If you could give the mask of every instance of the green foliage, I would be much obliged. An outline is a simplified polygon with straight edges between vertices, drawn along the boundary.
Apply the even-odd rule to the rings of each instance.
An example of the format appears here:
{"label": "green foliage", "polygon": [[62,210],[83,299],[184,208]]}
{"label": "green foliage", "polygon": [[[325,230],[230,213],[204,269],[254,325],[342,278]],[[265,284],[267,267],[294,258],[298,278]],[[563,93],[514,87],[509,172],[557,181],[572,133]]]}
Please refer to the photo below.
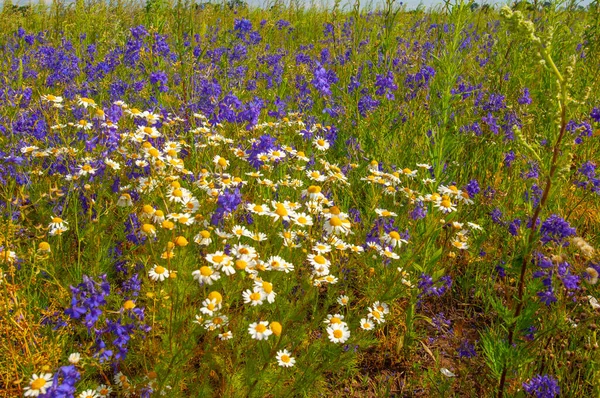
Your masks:
{"label": "green foliage", "polygon": [[[116,0],[18,6],[5,2],[0,21],[0,74],[4,86],[0,100],[0,177],[0,332],[0,391],[22,396],[32,374],[56,373],[74,350],[82,354],[77,392],[103,384],[138,394],[148,386],[169,396],[331,396],[340,391],[350,396],[484,396],[522,394],[523,384],[537,374],[550,374],[558,380],[563,396],[600,395],[596,308],[589,299],[599,295],[590,269],[599,259],[581,247],[600,247],[598,194],[582,184],[579,170],[586,161],[598,163],[598,126],[589,115],[599,105],[599,1],[582,10],[567,4],[521,2],[500,11],[472,2],[448,2],[434,10],[410,10],[391,0],[372,13],[358,2],[346,10],[338,0],[331,9],[274,2],[269,9],[253,8],[238,0],[220,3],[155,0],[140,3]],[[313,214],[314,227],[304,228],[255,213],[250,225],[241,206],[218,227],[229,233],[239,224],[268,235],[267,241],[240,240],[257,248],[261,260],[279,255],[296,267],[292,273],[240,268],[211,285],[200,285],[191,274],[209,263],[206,256],[236,245],[238,237],[223,237],[209,222],[235,176],[242,180],[242,202],[274,206],[273,201],[299,202],[307,212],[308,186],[316,186],[329,196],[323,212]],[[144,328],[131,333],[126,358],[118,365],[131,387],[120,386],[110,361],[103,361],[94,334],[116,320],[139,325],[128,302],[145,311]],[[261,168],[262,182],[248,175],[256,170],[231,149],[249,150],[264,133],[314,159],[309,167],[329,177],[320,183],[306,175],[306,163],[287,151],[286,159]],[[63,312],[73,304],[73,290],[87,276],[107,275],[111,290],[93,329]],[[255,128],[246,129],[246,121],[226,121],[215,127],[201,119],[196,105],[203,101],[228,107],[223,98],[230,92],[244,105],[258,97],[266,103]],[[92,98],[100,110],[109,111],[119,82],[125,82],[117,152],[93,145],[92,138],[108,136],[95,109],[76,103],[81,96]],[[186,211],[168,197],[177,181],[200,201],[193,225],[165,227],[162,222],[143,220],[145,204],[168,215]],[[78,57],[79,73],[68,83],[46,84],[54,71],[40,55],[43,45]],[[574,227],[581,241],[541,242],[542,232],[528,227],[532,219],[542,222],[557,213]],[[350,222],[352,234],[340,235],[354,249],[338,250],[324,226],[334,203],[341,212],[357,211],[361,218]],[[135,160],[151,159],[148,144],[164,159],[182,159],[186,170],[148,166],[157,189],[145,191]],[[307,258],[316,243],[327,238],[334,249],[325,254],[337,283],[327,284],[312,274],[316,266]],[[126,138],[147,123],[127,113],[133,107],[160,114],[163,139]],[[264,276],[277,294],[274,303],[250,306],[241,293],[253,287],[258,274]],[[228,326],[206,326],[218,316],[199,313],[212,291],[221,293]],[[342,314],[352,333],[345,343],[331,343],[324,321],[334,314]],[[382,219],[393,220],[394,230],[411,236],[387,253],[366,243],[373,234],[380,245],[389,232]],[[18,133],[19,122],[39,110],[37,122],[56,127],[51,138]],[[281,323],[283,332],[264,341],[251,338],[248,325],[261,321]],[[337,75],[329,96],[318,92],[313,81],[317,62]],[[115,160],[122,166],[96,179],[80,171],[89,161]],[[232,27],[244,17],[262,37],[259,45],[250,46]],[[333,125],[337,132],[336,144],[324,152],[303,136],[305,127],[316,137],[330,134]],[[461,194],[474,178],[482,188],[470,205],[445,190],[452,186]],[[376,93],[375,79],[390,72],[397,87],[388,95]],[[578,289],[567,289],[558,269],[564,261],[579,279]],[[376,301],[391,306],[384,323],[367,315]],[[58,215],[70,224],[67,232],[54,236],[47,224]],[[135,49],[130,29],[142,25],[148,30],[141,49]],[[148,277],[155,264],[171,270],[170,279],[155,282]],[[291,368],[278,367],[277,353],[286,348],[297,363]],[[567,122],[588,123],[592,132],[578,145],[574,141],[586,126],[567,130]],[[264,60],[281,55],[281,81],[269,82],[275,67]],[[268,115],[278,98],[289,104],[285,118]],[[197,87],[201,81],[220,81],[221,93],[205,93]],[[149,80],[154,72],[164,72],[169,90],[161,90]],[[157,236],[136,241],[144,223],[155,226]],[[30,34],[42,32],[31,51],[18,27]],[[311,107],[299,107],[301,84],[306,84]],[[115,61],[100,78],[85,69]],[[300,247],[285,244],[284,232],[298,232]],[[64,95],[63,108],[53,108],[47,94]],[[95,122],[87,136],[80,135],[79,120]],[[448,196],[457,211],[441,211],[442,195]],[[35,157],[21,149],[31,145],[50,152]],[[119,205],[123,193],[138,193],[132,205]],[[551,261],[552,276],[539,266],[538,254]],[[361,109],[366,93],[379,103],[367,111]],[[193,241],[204,230],[213,240],[205,246]],[[545,305],[540,294],[551,288],[556,301]],[[128,290],[132,275],[141,278],[135,296]],[[164,145],[167,140],[181,144],[174,157]],[[215,154],[229,161],[226,171],[213,162]],[[53,164],[65,161],[68,171],[50,171]],[[170,44],[169,56],[160,53],[162,37]],[[363,318],[375,323],[372,331],[360,328]],[[239,60],[233,56],[238,45],[248,50]],[[125,62],[131,53],[140,57],[134,67]],[[394,217],[376,214],[382,208],[397,213]],[[532,103],[519,101],[527,87]],[[347,88],[354,77],[361,83],[355,90]],[[413,216],[419,202],[426,214]],[[29,88],[32,102],[21,107]],[[281,19],[290,23],[290,30],[278,27]],[[114,351],[115,334],[105,342]],[[51,251],[41,250],[40,242],[49,242]],[[435,71],[426,82],[425,66]],[[513,115],[519,122],[504,130]],[[339,304],[340,296],[349,296],[349,304]],[[311,62],[296,61],[299,55],[310,57]],[[245,68],[245,80],[234,77]],[[68,326],[55,327],[58,317]],[[175,244],[183,236],[189,245]]]}

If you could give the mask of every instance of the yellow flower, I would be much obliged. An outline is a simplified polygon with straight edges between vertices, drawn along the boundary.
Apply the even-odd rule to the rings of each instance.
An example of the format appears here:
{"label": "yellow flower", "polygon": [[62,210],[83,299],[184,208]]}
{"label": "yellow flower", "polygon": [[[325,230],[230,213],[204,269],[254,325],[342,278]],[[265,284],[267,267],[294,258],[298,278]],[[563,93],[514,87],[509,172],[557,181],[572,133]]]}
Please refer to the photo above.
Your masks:
{"label": "yellow flower", "polygon": [[280,336],[282,332],[282,326],[279,322],[275,321],[274,321],[270,323],[269,327],[275,336]]}

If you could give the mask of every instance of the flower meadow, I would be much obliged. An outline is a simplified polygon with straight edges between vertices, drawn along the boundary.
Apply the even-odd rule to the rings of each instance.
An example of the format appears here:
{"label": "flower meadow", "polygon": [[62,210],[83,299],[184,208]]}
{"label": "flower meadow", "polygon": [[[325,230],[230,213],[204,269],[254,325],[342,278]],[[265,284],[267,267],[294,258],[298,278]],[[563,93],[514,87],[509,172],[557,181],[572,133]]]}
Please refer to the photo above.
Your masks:
{"label": "flower meadow", "polygon": [[586,9],[559,3],[491,8],[463,2],[413,11],[391,1],[375,9],[335,4],[329,9],[280,3],[252,9],[239,2],[220,4],[167,3],[159,0],[145,3],[103,2],[52,3],[17,7],[5,2],[0,21],[0,308],[0,395],[8,397],[223,397],[368,396],[427,397],[460,396],[572,397],[600,395],[600,352],[597,335],[599,258],[600,12],[597,0]]}

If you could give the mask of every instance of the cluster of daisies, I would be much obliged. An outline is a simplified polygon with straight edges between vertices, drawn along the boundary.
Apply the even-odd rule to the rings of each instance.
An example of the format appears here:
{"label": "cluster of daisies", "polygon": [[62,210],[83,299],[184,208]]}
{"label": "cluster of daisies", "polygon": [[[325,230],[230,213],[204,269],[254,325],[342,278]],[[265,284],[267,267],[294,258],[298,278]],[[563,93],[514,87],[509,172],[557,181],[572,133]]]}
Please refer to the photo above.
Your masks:
{"label": "cluster of daisies", "polygon": [[[109,385],[103,384],[98,385],[95,389],[87,389],[76,395],[79,398],[109,398],[113,392],[127,396],[133,396],[135,392],[132,384],[128,377],[121,372],[117,372],[114,376],[112,381],[115,388]],[[27,386],[24,387],[24,397],[32,397],[45,396],[52,389],[57,377],[51,373],[32,374]],[[153,391],[158,387],[157,380],[158,376],[156,372],[149,372],[144,379],[146,386],[149,391]],[[71,365],[77,366],[81,357],[79,353],[72,353],[68,359]],[[165,397],[172,388],[172,387],[168,384],[160,394]],[[59,394],[67,394],[59,389]]]}
{"label": "cluster of daisies", "polygon": [[64,232],[68,231],[68,222],[59,217],[54,216],[48,226],[49,234],[51,236],[62,235]]}
{"label": "cluster of daisies", "polygon": [[[344,210],[339,199],[349,191],[348,175],[362,169],[359,164],[350,163],[343,167],[325,159],[331,144],[326,138],[332,128],[316,124],[306,126],[299,114],[292,114],[280,121],[257,124],[251,132],[230,133],[227,126],[210,123],[204,115],[194,114],[194,126],[186,134],[186,140],[179,139],[182,119],[170,114],[159,114],[134,108],[121,101],[113,102],[123,111],[121,120],[111,120],[93,99],[79,97],[74,105],[83,108],[85,117],[78,122],[53,125],[52,130],[74,129],[93,132],[104,138],[119,141],[112,152],[95,153],[71,147],[41,149],[37,145],[23,146],[20,151],[31,159],[31,175],[44,175],[43,161],[49,157],[72,159],[75,166],[47,177],[80,182],[89,193],[106,181],[119,181],[111,187],[115,195],[113,205],[139,221],[132,232],[140,244],[147,240],[152,250],[145,273],[152,284],[168,283],[179,274],[203,288],[210,286],[214,288],[202,302],[193,322],[206,331],[217,333],[220,340],[234,339],[229,317],[224,312],[223,296],[217,290],[234,279],[245,280],[237,299],[247,308],[274,305],[279,295],[286,296],[285,287],[277,284],[274,271],[306,277],[315,288],[324,289],[339,282],[340,261],[372,250],[385,263],[400,259],[401,250],[410,242],[409,235],[395,227],[381,230],[377,236],[364,242],[361,217]],[[435,179],[429,178],[430,164],[417,164],[415,168],[387,170],[375,160],[366,166],[367,174],[361,180],[382,190],[381,200],[399,208],[405,204],[439,212],[441,217],[456,212],[459,206],[473,204],[467,192],[452,185],[442,185],[435,191]],[[343,314],[335,313],[325,319],[327,338],[333,343],[340,344],[349,341],[351,332]],[[282,324],[262,319],[245,323],[250,338],[259,341],[281,336]],[[383,323],[391,308],[385,303],[375,302],[360,321],[359,328],[368,331]],[[468,249],[468,237],[479,228],[476,224],[452,222],[453,234],[451,246],[460,250]],[[33,376],[25,395],[43,394],[50,382],[51,374]],[[50,238],[69,232],[69,223],[56,213],[47,228]],[[296,361],[289,350],[281,349],[274,356],[281,367],[293,367]],[[397,212],[377,207],[372,215],[396,225]],[[58,109],[68,106],[60,96],[47,95],[42,98]],[[409,271],[398,267],[402,283],[408,288],[414,288]],[[110,387],[104,386],[81,397],[103,397],[110,393]],[[39,254],[50,254],[50,243],[42,242],[37,249]],[[345,307],[350,302],[347,296],[340,296],[337,302]],[[51,188],[50,197],[65,195],[59,190]],[[128,383],[124,375],[114,382],[121,386]],[[193,270],[184,259],[195,256]],[[92,197],[87,206],[98,206]],[[229,136],[244,137],[241,143]],[[195,250],[185,249],[191,243]]]}
{"label": "cluster of daisies", "polygon": [[[337,344],[346,342],[350,337],[351,333],[348,324],[344,321],[345,317],[341,314],[337,313],[332,315],[330,313],[324,321],[328,338],[332,342]],[[367,317],[360,319],[360,329],[367,331],[374,329],[376,325],[381,324],[385,322],[385,315],[389,314],[390,310],[388,304],[377,301],[367,309]],[[348,297],[343,295],[338,298],[337,302],[341,305],[347,305],[349,301]]]}

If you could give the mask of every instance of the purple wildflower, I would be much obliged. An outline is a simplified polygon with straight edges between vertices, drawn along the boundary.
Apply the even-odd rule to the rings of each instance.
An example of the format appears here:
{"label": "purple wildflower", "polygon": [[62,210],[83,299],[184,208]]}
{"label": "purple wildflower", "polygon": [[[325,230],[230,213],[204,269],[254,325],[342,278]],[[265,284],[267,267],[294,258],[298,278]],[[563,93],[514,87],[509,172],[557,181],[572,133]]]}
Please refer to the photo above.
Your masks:
{"label": "purple wildflower", "polygon": [[553,398],[559,395],[560,391],[557,380],[552,377],[548,375],[536,375],[527,383],[523,383],[523,387],[526,393],[533,395],[537,398]]}
{"label": "purple wildflower", "polygon": [[569,223],[558,215],[554,214],[545,220],[542,224],[540,231],[542,236],[540,241],[545,244],[549,242],[554,242],[558,244],[563,243],[566,237],[572,236],[576,234],[575,228],[571,227]]}

